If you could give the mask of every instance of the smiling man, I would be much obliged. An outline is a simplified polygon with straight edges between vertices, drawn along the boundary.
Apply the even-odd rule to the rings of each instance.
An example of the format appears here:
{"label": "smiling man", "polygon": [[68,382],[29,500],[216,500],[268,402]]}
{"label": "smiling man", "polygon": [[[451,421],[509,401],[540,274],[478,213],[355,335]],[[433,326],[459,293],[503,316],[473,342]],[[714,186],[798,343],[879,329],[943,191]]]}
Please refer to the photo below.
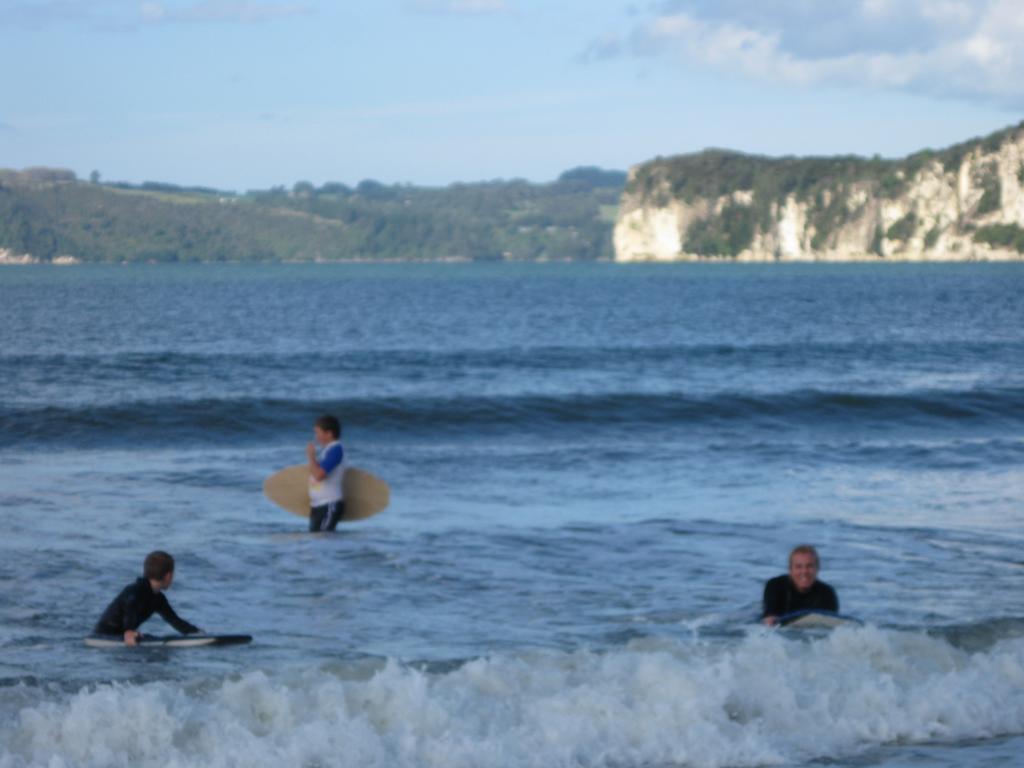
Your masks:
{"label": "smiling man", "polygon": [[796,611],[807,610],[824,610],[838,612],[839,603],[835,590],[829,585],[817,579],[820,566],[820,559],[814,547],[810,545],[801,545],[794,548],[789,555],[789,573],[767,580],[764,591],[762,621],[769,626],[776,624],[780,616]]}

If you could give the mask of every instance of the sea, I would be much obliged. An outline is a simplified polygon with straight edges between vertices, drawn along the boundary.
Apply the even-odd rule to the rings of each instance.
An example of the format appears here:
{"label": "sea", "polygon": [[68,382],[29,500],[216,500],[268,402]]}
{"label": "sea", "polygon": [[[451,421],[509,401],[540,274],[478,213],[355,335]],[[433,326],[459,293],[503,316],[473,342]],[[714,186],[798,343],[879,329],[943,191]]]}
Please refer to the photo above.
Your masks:
{"label": "sea", "polygon": [[[0,768],[251,766],[426,768],[745,768],[759,766],[854,768],[989,768],[1024,765],[1024,264],[875,264],[356,263],[0,266]],[[340,417],[347,461],[388,481],[392,503],[381,515],[319,535],[262,496],[263,478],[303,459],[316,416]],[[139,574],[147,551],[172,552],[178,565],[168,597],[179,615],[211,633],[252,634],[251,645],[217,648],[87,648],[82,642],[109,601]],[[823,578],[860,623],[829,630],[769,629],[758,622],[764,580],[783,573],[792,546],[816,545]],[[143,628],[156,635],[172,632],[156,615]]]}

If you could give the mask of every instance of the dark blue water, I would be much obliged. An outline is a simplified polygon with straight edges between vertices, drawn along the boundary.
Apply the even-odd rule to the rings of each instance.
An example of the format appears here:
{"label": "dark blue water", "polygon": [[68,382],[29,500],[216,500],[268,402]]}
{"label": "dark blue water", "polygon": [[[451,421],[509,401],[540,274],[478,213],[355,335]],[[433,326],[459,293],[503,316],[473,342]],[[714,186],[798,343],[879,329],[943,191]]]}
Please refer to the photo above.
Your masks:
{"label": "dark blue water", "polygon": [[[1024,746],[1024,265],[362,265],[5,267],[0,278],[0,765],[732,766],[813,764],[923,766],[1011,764]],[[265,475],[301,460],[313,419],[324,411],[341,416],[349,460],[389,481],[393,503],[385,513],[332,536],[302,534],[303,521],[273,507],[259,492]],[[137,573],[144,553],[159,546],[179,558],[171,601],[183,616],[211,631],[253,633],[249,647],[172,652],[94,651],[79,644],[108,600]],[[799,638],[753,625],[764,580],[783,571],[788,548],[806,540],[820,545],[824,577],[866,626]]]}

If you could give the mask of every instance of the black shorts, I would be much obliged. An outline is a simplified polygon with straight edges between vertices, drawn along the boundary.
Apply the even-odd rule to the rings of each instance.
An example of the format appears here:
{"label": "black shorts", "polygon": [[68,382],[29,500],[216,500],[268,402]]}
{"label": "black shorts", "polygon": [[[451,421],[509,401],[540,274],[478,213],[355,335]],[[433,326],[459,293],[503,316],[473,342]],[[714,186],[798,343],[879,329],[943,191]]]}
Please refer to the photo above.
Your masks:
{"label": "black shorts", "polygon": [[344,514],[344,500],[310,508],[309,529],[311,532],[320,531],[333,531]]}

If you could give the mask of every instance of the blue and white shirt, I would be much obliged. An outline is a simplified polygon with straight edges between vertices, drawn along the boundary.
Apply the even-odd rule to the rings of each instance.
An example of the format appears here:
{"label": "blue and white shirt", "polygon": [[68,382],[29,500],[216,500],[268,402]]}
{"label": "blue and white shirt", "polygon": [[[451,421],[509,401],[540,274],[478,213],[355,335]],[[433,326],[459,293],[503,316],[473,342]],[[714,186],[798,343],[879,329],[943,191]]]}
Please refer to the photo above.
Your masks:
{"label": "blue and white shirt", "polygon": [[345,469],[343,448],[340,441],[333,441],[319,450],[317,454],[317,462],[327,475],[321,482],[309,476],[309,493],[312,508],[343,500],[342,481]]}

